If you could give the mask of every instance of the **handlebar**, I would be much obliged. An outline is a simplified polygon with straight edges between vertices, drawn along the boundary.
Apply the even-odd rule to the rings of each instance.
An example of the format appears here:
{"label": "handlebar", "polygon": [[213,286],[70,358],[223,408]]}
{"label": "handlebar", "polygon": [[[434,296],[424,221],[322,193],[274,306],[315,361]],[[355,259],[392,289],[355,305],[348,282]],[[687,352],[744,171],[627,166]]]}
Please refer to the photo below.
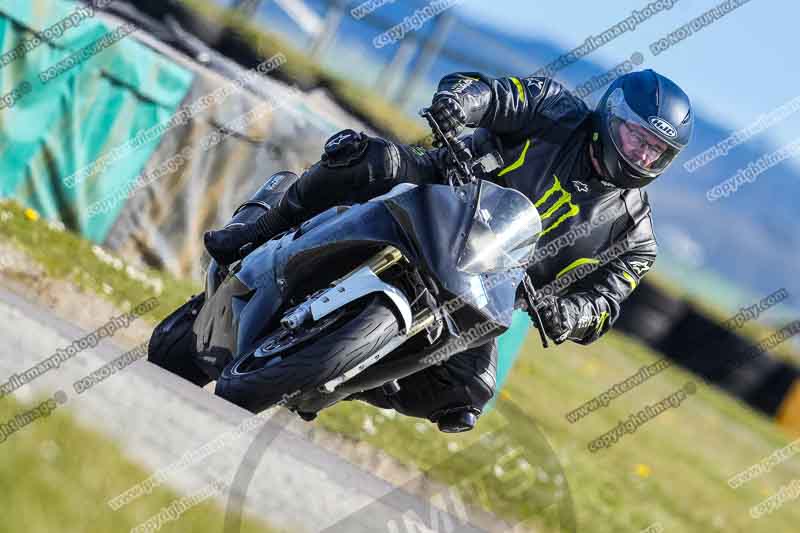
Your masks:
{"label": "handlebar", "polygon": [[528,311],[531,316],[540,335],[543,347],[548,348],[549,346],[537,305],[537,297],[535,288],[531,278],[526,271],[523,278],[523,283]]}
{"label": "handlebar", "polygon": [[[459,175],[465,182],[469,182],[475,179],[474,173],[472,169],[472,155],[461,140],[457,139],[449,139],[445,136],[440,127],[430,112],[430,108],[425,108],[420,111],[420,115],[427,119],[432,128],[434,137],[442,143],[447,149],[452,159],[456,166],[456,170]],[[467,157],[463,159],[458,157],[458,153],[466,153]],[[454,144],[460,148],[460,152],[456,151]]]}

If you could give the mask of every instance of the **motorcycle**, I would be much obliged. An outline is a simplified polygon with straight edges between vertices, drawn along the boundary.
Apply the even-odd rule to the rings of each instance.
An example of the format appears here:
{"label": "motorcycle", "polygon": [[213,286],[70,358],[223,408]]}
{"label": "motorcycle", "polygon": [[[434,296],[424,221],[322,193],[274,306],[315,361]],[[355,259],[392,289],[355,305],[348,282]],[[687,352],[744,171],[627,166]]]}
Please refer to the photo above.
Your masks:
{"label": "motorcycle", "polygon": [[[210,262],[205,289],[157,326],[150,341],[148,360],[202,387],[216,379],[215,394],[255,413],[281,404],[306,420],[313,420],[319,411],[359,392],[380,387],[389,395],[398,393],[401,379],[435,364],[442,364],[448,355],[480,344],[505,332],[511,326],[511,314],[520,301],[535,313],[535,291],[526,273],[541,230],[540,213],[521,192],[474,177],[478,164],[489,170],[500,161],[498,153],[474,162],[470,155],[460,160],[429,114],[429,121],[457,164],[448,176],[449,184],[415,185],[406,182],[365,203],[331,208],[300,225],[273,238],[227,268]],[[297,175],[283,171],[273,176],[235,213],[228,225],[249,222],[275,206]],[[450,432],[468,431],[476,424],[476,416],[467,408],[447,413],[437,421],[440,430]]]}

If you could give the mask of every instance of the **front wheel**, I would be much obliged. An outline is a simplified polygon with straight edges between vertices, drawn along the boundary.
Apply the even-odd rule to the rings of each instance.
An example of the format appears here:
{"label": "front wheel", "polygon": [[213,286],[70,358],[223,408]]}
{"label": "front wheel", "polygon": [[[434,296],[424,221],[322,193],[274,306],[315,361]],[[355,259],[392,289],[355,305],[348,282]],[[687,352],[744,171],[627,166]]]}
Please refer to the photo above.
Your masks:
{"label": "front wheel", "polygon": [[205,302],[205,293],[193,297],[161,322],[155,329],[151,337],[148,347],[148,361],[201,387],[209,383],[212,379],[202,371],[193,360],[196,339],[192,327],[199,311]]}
{"label": "front wheel", "polygon": [[355,301],[315,322],[311,322],[292,332],[281,326],[269,335],[256,350],[247,353],[230,363],[223,371],[217,382],[215,394],[254,413],[262,411],[278,403],[284,398],[291,398],[310,391],[356,366],[380,349],[399,332],[399,323],[386,298],[378,294],[372,294]]}

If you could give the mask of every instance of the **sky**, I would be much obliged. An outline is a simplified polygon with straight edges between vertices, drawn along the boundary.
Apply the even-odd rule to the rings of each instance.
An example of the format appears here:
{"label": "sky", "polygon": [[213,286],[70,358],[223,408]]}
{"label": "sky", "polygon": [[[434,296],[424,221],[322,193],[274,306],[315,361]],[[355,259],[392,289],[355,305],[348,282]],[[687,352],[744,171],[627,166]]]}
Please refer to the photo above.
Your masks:
{"label": "sky", "polygon": [[[612,67],[635,51],[641,51],[647,59],[642,68],[651,68],[670,77],[686,90],[694,102],[708,118],[735,129],[752,124],[759,116],[800,95],[800,72],[796,57],[800,3],[789,0],[752,0],[684,41],[653,57],[649,45],[718,4],[721,0],[677,0],[671,10],[663,11],[586,57]],[[613,2],[510,0],[466,0],[457,9],[464,15],[513,33],[544,38],[570,49],[582,44],[588,35],[597,35],[649,4],[649,0],[617,0]],[[800,137],[800,120],[791,118],[766,131],[766,140],[777,147]]]}

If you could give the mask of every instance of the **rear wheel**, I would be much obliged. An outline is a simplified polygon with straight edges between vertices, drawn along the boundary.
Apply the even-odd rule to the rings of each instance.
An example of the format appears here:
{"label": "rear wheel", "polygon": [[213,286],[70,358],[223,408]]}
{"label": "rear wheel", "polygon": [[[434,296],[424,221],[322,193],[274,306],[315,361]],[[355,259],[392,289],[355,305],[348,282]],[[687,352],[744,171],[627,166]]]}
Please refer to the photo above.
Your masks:
{"label": "rear wheel", "polygon": [[378,294],[372,294],[355,301],[323,318],[293,332],[280,327],[267,337],[257,349],[234,360],[223,371],[216,385],[216,394],[254,413],[262,411],[276,404],[286,397],[290,398],[311,391],[364,361],[399,333],[399,323],[386,298]]}

